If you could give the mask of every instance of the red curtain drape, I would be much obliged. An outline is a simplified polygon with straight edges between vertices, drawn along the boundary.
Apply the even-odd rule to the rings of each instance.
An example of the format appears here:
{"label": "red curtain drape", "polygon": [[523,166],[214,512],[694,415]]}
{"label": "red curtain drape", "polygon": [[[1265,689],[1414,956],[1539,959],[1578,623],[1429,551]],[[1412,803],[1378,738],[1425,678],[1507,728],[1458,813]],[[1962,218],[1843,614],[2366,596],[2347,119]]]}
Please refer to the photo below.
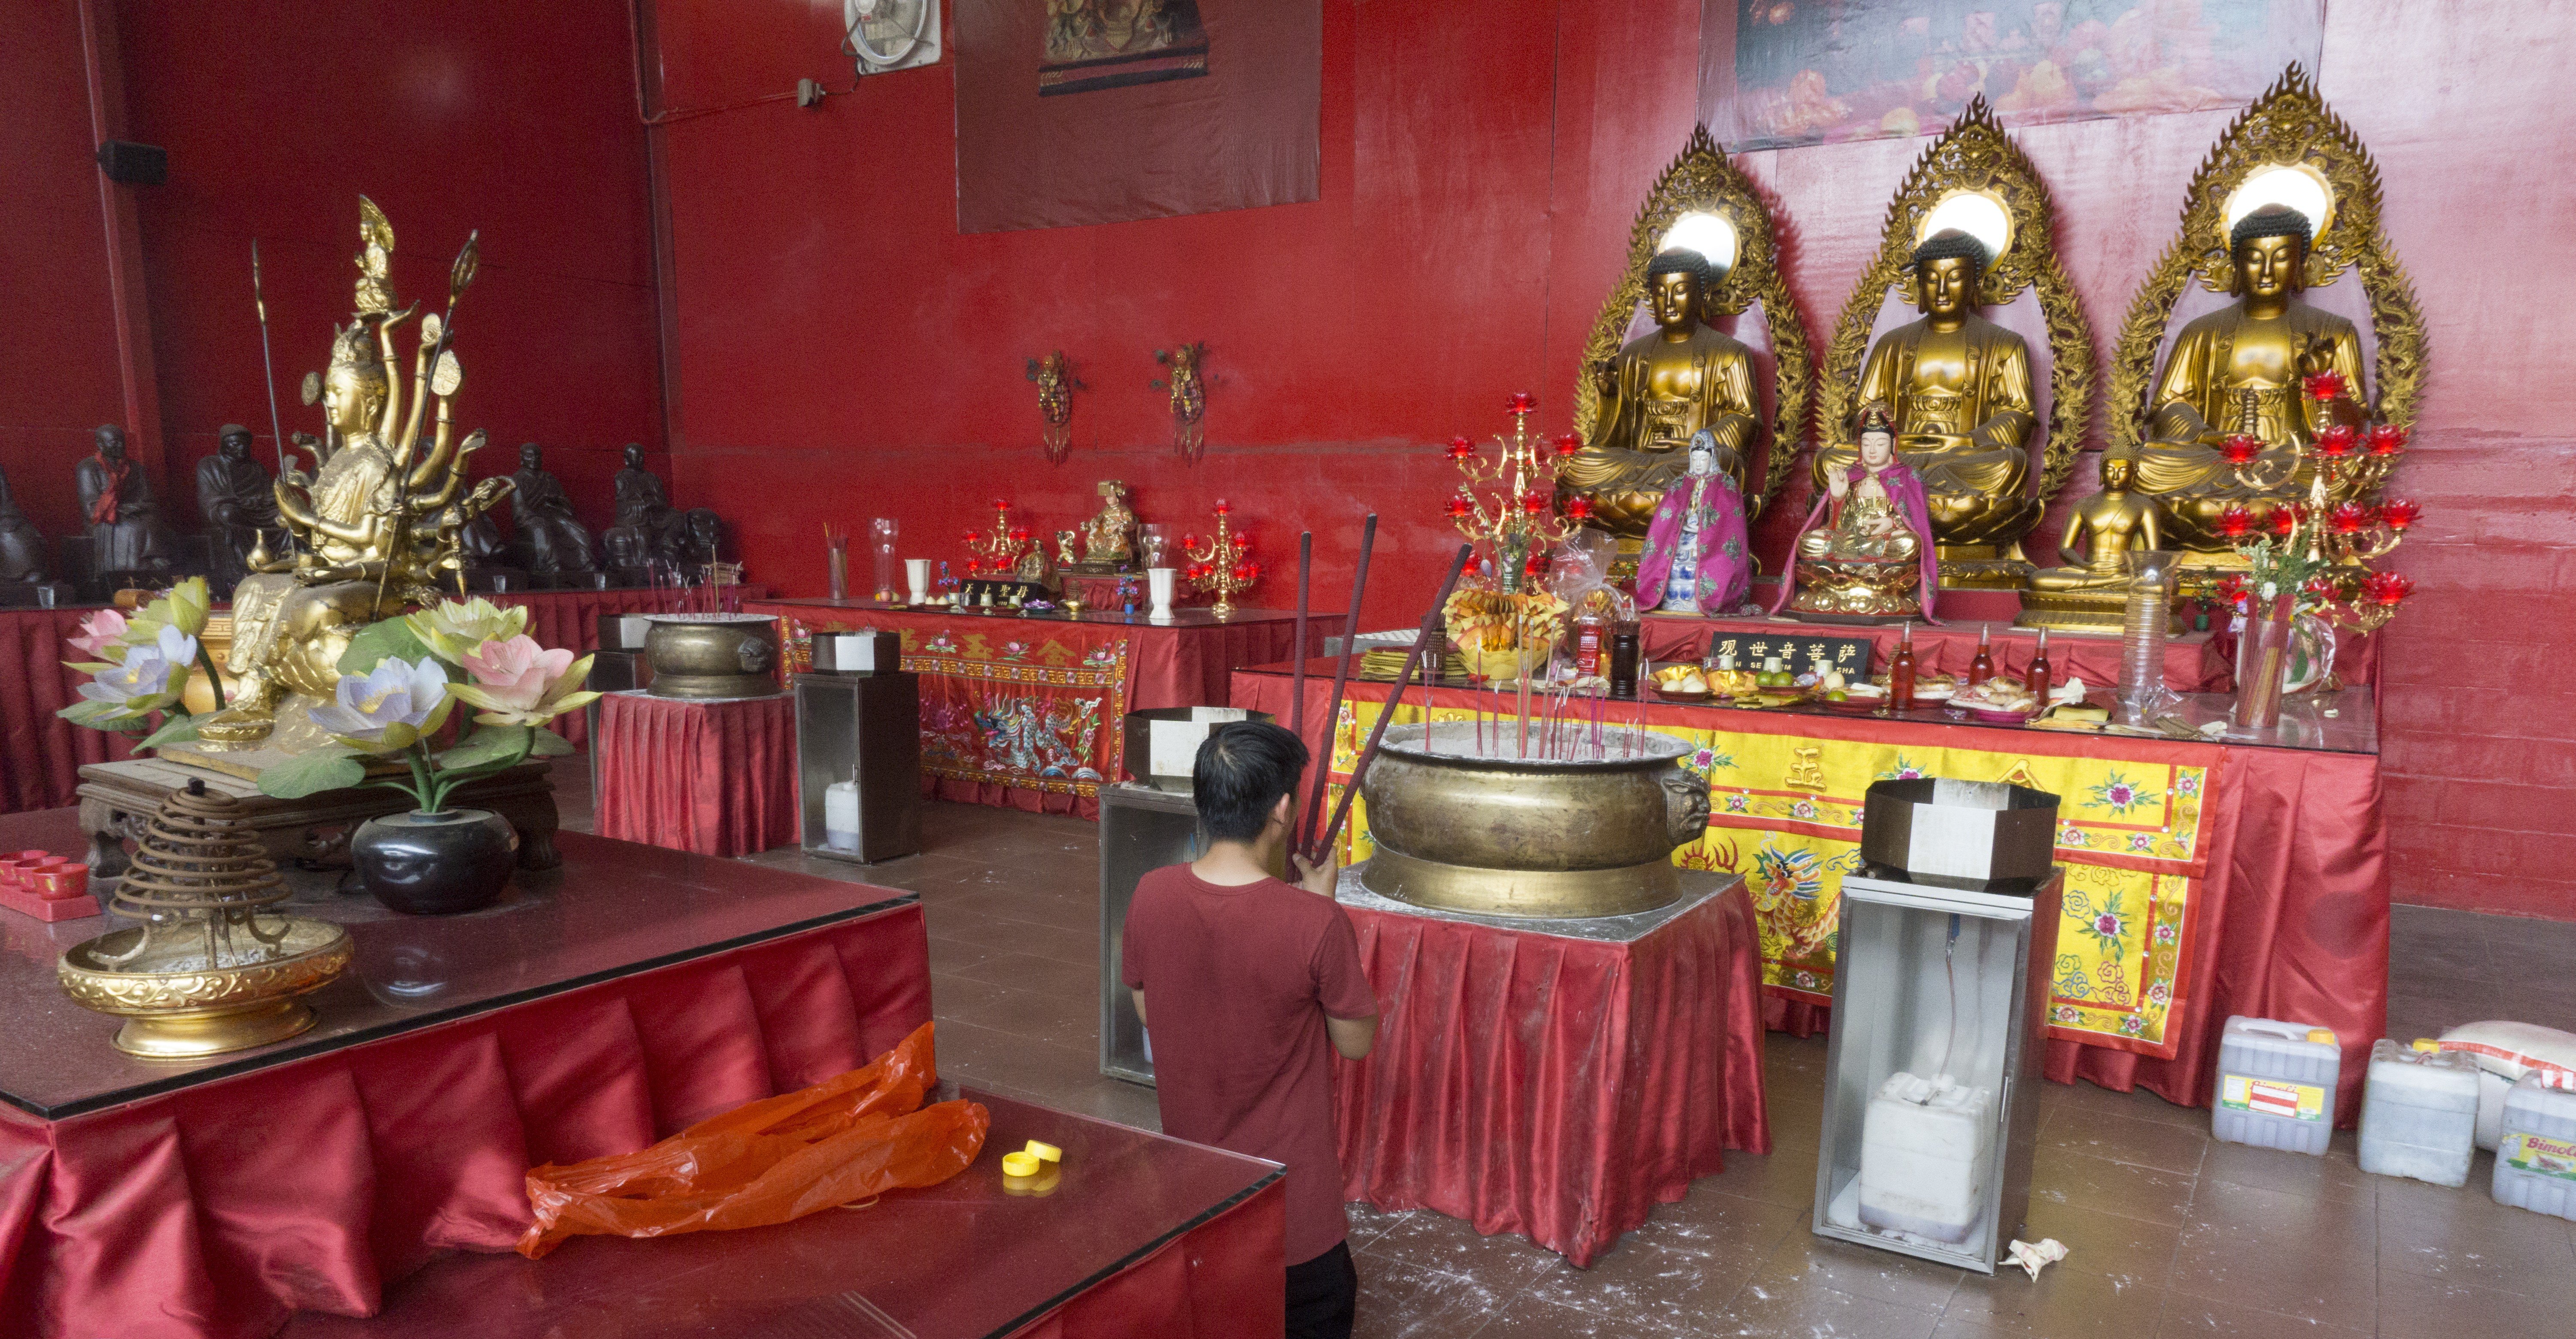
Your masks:
{"label": "red curtain drape", "polygon": [[270,1335],[292,1310],[373,1315],[385,1287],[442,1248],[507,1251],[530,1220],[523,1179],[527,1167],[630,1151],[739,1103],[796,1089],[865,1063],[931,1018],[926,931],[916,904],[95,1113],[49,1122],[0,1106],[0,1333],[73,1339],[226,1339]]}
{"label": "red curtain drape", "polygon": [[797,842],[799,821],[793,696],[694,702],[627,691],[602,698],[596,828],[598,835],[722,857],[754,853]]}
{"label": "red curtain drape", "polygon": [[77,688],[89,677],[63,667],[62,661],[80,658],[65,644],[95,608],[0,610],[0,810],[14,812],[73,804],[81,765],[130,757],[129,741],[121,735],[79,727],[58,718],[54,712],[79,700]]}
{"label": "red curtain drape", "polygon": [[1337,1129],[1347,1197],[1392,1209],[1431,1208],[1472,1223],[1480,1233],[1521,1234],[1584,1267],[1647,1217],[1655,1204],[1682,1199],[1693,1179],[1723,1170],[1723,1150],[1771,1151],[1763,1089],[1759,944],[1749,898],[1740,881],[1632,943],[1606,942],[1351,908],[1381,1018],[1376,1048],[1363,1062],[1336,1061]]}

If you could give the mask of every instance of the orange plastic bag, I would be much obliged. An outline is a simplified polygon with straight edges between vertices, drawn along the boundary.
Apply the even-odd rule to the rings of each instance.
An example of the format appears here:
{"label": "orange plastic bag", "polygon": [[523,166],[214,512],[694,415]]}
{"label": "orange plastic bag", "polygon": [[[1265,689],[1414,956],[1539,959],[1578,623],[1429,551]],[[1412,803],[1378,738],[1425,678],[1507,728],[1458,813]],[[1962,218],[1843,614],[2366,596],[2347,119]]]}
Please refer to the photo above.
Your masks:
{"label": "orange plastic bag", "polygon": [[958,1174],[976,1159],[989,1130],[990,1113],[979,1104],[958,1100],[921,1108],[922,1098],[937,1083],[932,1024],[923,1025],[891,1051],[869,1064],[800,1091],[759,1100],[701,1122],[639,1152],[531,1169],[526,1182],[536,1221],[515,1247],[525,1257],[538,1259],[575,1234],[611,1234],[642,1238],[777,1224],[894,1189],[933,1186]]}

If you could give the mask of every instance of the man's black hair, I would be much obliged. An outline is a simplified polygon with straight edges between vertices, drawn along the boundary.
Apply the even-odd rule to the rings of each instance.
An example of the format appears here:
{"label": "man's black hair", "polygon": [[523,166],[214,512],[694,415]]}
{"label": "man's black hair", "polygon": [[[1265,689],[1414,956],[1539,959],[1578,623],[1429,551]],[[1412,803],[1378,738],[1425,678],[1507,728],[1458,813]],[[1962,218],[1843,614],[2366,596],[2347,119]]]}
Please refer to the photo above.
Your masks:
{"label": "man's black hair", "polygon": [[1260,837],[1274,807],[1283,795],[1294,795],[1310,755],[1305,745],[1287,729],[1269,722],[1241,721],[1216,726],[1198,749],[1193,768],[1193,788],[1199,823],[1211,840],[1253,841]]}

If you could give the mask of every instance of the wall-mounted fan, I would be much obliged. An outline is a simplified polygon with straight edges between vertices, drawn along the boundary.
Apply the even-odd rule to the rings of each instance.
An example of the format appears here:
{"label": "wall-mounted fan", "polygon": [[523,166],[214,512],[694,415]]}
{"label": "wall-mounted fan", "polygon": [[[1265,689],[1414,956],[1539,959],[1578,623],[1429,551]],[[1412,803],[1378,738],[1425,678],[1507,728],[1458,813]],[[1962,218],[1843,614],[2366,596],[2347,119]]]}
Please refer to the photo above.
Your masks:
{"label": "wall-mounted fan", "polygon": [[862,76],[933,64],[939,60],[941,45],[939,0],[844,0],[846,34],[843,53],[855,58]]}

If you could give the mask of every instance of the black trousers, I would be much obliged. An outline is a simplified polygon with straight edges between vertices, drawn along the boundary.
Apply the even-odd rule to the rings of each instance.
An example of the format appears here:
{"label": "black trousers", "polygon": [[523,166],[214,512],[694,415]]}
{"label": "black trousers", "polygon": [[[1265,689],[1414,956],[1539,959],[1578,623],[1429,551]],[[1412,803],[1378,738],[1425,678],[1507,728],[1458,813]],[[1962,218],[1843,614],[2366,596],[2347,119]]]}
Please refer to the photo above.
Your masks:
{"label": "black trousers", "polygon": [[1306,1262],[1286,1267],[1286,1334],[1289,1339],[1349,1339],[1353,1331],[1358,1284],[1356,1269],[1346,1242]]}

